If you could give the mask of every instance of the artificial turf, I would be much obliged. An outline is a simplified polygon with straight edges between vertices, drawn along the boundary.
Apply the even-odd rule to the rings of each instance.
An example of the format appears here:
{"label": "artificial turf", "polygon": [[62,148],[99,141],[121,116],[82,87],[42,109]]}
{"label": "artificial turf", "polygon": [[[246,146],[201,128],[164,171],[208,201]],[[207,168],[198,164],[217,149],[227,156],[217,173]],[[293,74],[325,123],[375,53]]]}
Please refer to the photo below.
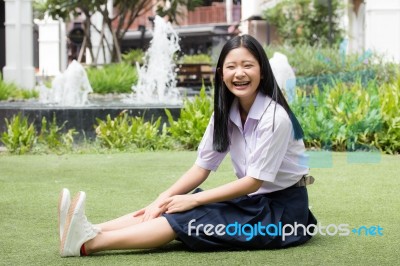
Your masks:
{"label": "artificial turf", "polygon": [[[330,224],[347,224],[350,229],[354,228],[380,226],[382,235],[371,235],[373,231],[360,230],[360,235],[352,232],[347,236],[323,236],[318,234],[303,246],[278,250],[199,252],[188,251],[182,243],[175,241],[162,248],[150,250],[109,251],[82,258],[60,258],[58,251],[57,212],[58,192],[64,187],[69,188],[73,194],[81,190],[87,193],[86,213],[91,223],[98,223],[133,211],[146,205],[171,184],[195,161],[196,152],[146,152],[140,153],[46,155],[26,155],[22,156],[0,155],[0,265],[216,265],[400,265],[399,245],[400,199],[398,193],[400,186],[400,156],[381,155],[377,160],[367,163],[351,161],[352,155],[341,153],[329,154],[327,164],[318,164],[318,160],[326,158],[325,154],[313,153],[314,167],[310,173],[315,176],[317,182],[308,188],[311,209],[321,225],[326,226]],[[207,189],[234,179],[233,172],[228,157],[216,172],[201,187]]]}

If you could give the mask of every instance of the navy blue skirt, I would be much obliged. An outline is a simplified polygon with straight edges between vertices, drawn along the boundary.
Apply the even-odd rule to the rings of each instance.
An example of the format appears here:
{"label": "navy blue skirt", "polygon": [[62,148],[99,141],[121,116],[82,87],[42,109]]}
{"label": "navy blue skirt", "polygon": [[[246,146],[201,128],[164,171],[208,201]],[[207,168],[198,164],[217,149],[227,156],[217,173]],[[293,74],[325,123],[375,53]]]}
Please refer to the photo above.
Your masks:
{"label": "navy blue skirt", "polygon": [[[313,236],[317,220],[308,208],[308,196],[306,187],[291,187],[286,189],[271,193],[252,196],[243,196],[232,200],[204,205],[184,212],[169,214],[163,214],[177,235],[177,240],[181,241],[191,249],[200,251],[221,249],[225,250],[242,249],[269,249],[284,248],[303,244]],[[193,193],[201,191],[198,187]]]}

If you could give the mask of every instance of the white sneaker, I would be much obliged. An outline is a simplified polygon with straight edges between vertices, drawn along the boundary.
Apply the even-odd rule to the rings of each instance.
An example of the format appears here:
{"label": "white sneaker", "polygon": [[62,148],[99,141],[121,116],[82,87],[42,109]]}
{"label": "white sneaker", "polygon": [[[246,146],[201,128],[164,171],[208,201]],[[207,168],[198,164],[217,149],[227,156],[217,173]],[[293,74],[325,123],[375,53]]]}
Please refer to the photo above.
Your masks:
{"label": "white sneaker", "polygon": [[89,223],[85,215],[85,202],[86,196],[85,192],[81,191],[74,197],[70,206],[67,217],[60,247],[60,253],[61,257],[76,256],[80,256],[80,250],[82,245],[86,242],[94,238],[100,231],[99,229],[94,227],[91,223]]}
{"label": "white sneaker", "polygon": [[70,193],[69,189],[63,188],[60,193],[59,197],[58,206],[58,220],[59,236],[60,242],[62,239],[62,235],[64,230],[65,222],[71,202]]}

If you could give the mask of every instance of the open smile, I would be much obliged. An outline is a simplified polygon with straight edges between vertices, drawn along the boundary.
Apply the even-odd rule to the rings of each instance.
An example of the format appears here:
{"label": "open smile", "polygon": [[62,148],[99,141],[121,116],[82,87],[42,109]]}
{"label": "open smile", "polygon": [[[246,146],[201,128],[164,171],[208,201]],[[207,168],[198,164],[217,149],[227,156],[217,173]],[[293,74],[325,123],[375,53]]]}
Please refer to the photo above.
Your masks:
{"label": "open smile", "polygon": [[250,83],[250,81],[246,81],[244,82],[232,82],[235,87],[244,87],[249,85]]}

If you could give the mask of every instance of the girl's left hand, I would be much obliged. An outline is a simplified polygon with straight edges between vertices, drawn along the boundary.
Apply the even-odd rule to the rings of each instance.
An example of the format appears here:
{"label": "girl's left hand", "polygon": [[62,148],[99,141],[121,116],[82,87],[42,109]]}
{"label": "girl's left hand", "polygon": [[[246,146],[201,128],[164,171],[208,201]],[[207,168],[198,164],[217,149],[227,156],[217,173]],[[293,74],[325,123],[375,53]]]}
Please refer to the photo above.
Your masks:
{"label": "girl's left hand", "polygon": [[184,195],[177,195],[170,197],[166,198],[159,206],[159,208],[163,208],[167,209],[165,213],[173,213],[186,211],[192,209],[197,206],[198,206],[198,204],[193,194],[188,194]]}

